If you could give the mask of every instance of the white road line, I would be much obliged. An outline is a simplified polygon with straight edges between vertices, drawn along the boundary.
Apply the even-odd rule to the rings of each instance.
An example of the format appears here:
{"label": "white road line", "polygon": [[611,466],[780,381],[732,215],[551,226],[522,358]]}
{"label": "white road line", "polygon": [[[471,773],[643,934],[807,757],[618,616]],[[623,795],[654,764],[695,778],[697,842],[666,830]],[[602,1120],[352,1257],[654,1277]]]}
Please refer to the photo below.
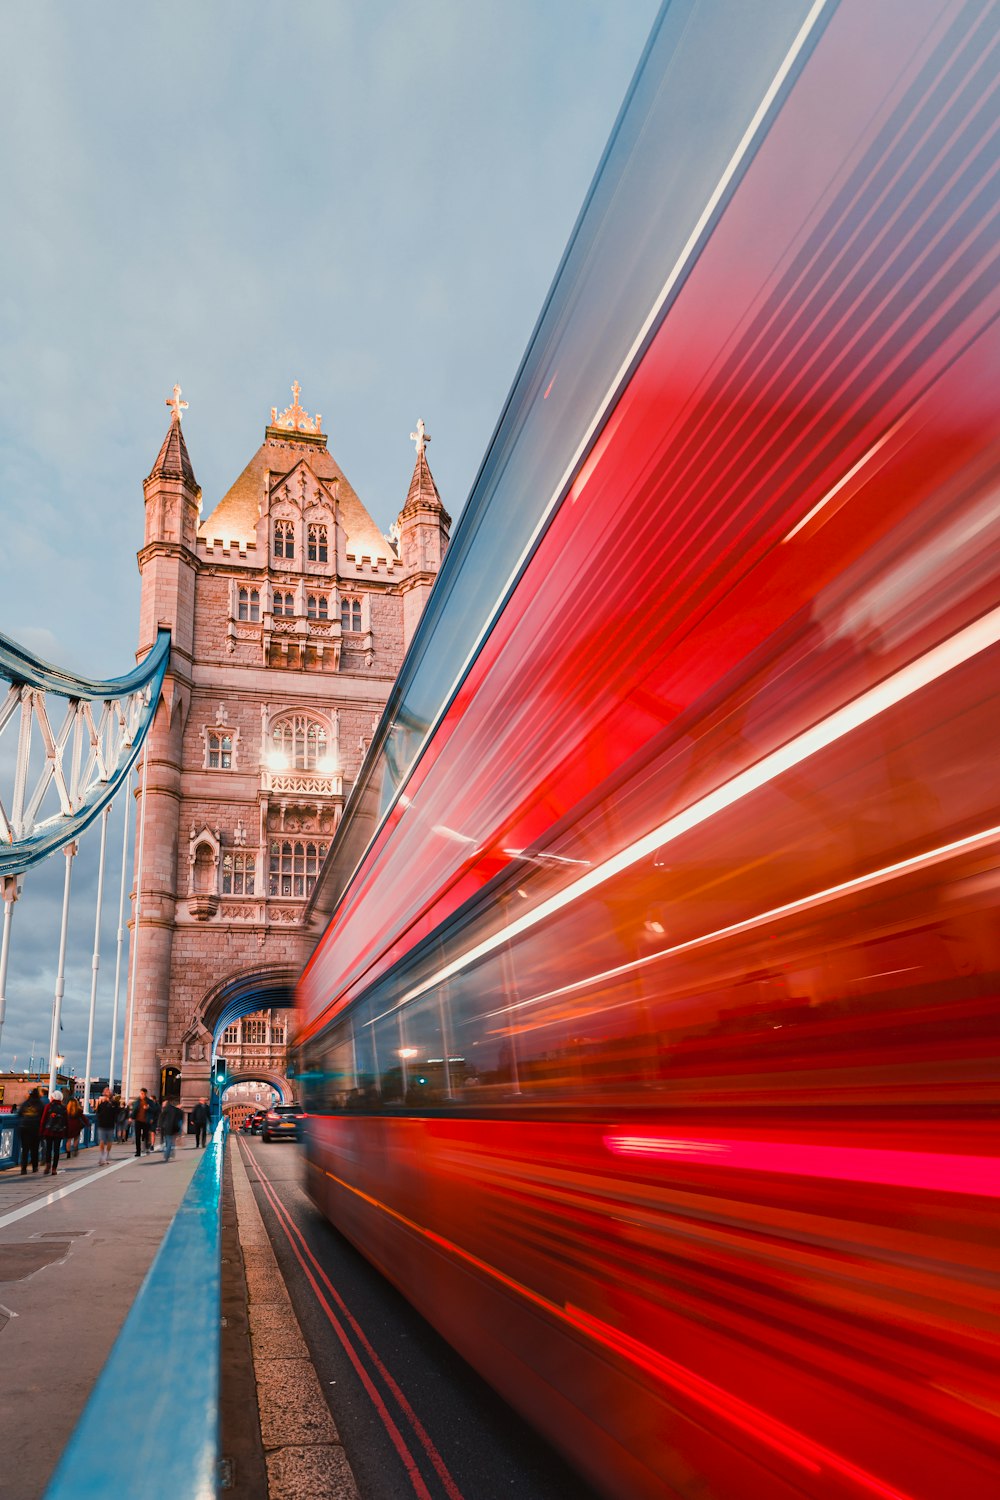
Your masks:
{"label": "white road line", "polygon": [[[47,1195],[0,1217],[0,1229],[53,1204],[72,1193],[97,1181],[105,1180],[107,1173],[99,1171],[96,1164],[93,1173]],[[136,1158],[132,1157],[110,1164],[109,1170],[113,1172],[133,1163]]]}

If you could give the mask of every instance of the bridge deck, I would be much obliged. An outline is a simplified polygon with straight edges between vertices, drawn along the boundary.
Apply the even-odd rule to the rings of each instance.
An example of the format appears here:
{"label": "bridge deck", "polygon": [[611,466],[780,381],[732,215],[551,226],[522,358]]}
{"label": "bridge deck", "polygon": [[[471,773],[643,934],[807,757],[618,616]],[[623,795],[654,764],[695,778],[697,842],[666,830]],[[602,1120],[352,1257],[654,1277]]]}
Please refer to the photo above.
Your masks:
{"label": "bridge deck", "polygon": [[[28,1500],[41,1495],[73,1430],[157,1250],[179,1206],[202,1154],[184,1137],[171,1162],[165,1163],[159,1151],[137,1160],[131,1141],[116,1147],[111,1167],[99,1168],[94,1147],[61,1164],[56,1178],[9,1169],[0,1172],[0,1343],[4,1390],[0,1410],[0,1450],[4,1455],[0,1496]],[[158,1350],[152,1349],[147,1370],[136,1374],[154,1389],[163,1379]]]}

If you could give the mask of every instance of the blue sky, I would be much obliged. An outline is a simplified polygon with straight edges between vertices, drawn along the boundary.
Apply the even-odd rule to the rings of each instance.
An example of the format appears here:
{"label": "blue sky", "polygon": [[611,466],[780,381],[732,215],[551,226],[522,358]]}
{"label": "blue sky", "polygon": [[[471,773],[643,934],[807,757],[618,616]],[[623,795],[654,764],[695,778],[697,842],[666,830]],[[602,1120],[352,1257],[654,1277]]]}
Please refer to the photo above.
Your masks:
{"label": "blue sky", "polygon": [[[433,439],[428,455],[447,508],[459,514],[657,10],[655,0],[425,0],[420,5],[382,0],[183,0],[161,7],[97,0],[86,6],[35,0],[5,14],[5,86],[0,108],[0,194],[6,210],[0,250],[0,630],[62,666],[100,677],[123,674],[134,660],[139,594],[135,554],[142,541],[142,487],[168,424],[165,400],[177,380],[190,404],[184,430],[207,514],[259,445],[271,406],[286,407],[297,377],[306,409],[322,412],[331,450],[377,521],[386,529],[404,500],[414,457],[408,434],[422,416]],[[47,1049],[63,860],[28,881],[16,909],[0,1067]],[[82,1074],[93,943],[97,837],[90,833],[76,862],[62,1049]],[[99,996],[100,1058],[107,1055],[117,914],[115,814]]]}

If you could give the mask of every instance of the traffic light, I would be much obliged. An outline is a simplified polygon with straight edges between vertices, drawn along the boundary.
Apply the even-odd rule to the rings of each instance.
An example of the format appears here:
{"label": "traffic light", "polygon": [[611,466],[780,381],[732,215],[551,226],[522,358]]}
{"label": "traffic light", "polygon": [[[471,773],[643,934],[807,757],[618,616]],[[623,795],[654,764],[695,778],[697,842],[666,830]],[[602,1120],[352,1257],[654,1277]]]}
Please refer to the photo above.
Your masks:
{"label": "traffic light", "polygon": [[215,1087],[221,1088],[224,1082],[226,1073],[226,1064],[225,1059],[221,1057],[217,1057],[214,1061],[213,1066],[213,1083]]}

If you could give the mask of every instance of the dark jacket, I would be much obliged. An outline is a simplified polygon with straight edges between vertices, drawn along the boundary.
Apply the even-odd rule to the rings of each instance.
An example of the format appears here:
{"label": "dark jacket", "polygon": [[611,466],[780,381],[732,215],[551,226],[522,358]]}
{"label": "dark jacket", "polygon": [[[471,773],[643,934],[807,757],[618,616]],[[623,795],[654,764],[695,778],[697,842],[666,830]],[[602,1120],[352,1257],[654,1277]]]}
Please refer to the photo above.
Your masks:
{"label": "dark jacket", "polygon": [[168,1101],[163,1107],[160,1116],[160,1131],[162,1136],[172,1136],[181,1132],[183,1124],[183,1115],[180,1109],[172,1101]]}
{"label": "dark jacket", "polygon": [[118,1118],[119,1108],[115,1101],[102,1099],[97,1102],[95,1113],[98,1127],[108,1130],[114,1129]]}
{"label": "dark jacket", "polygon": [[46,1105],[41,1120],[41,1135],[52,1138],[61,1138],[67,1134],[67,1115],[65,1107],[62,1101],[50,1099]]}
{"label": "dark jacket", "polygon": [[189,1116],[190,1121],[196,1126],[203,1126],[208,1124],[210,1117],[210,1111],[208,1106],[199,1102],[191,1110]]}
{"label": "dark jacket", "polygon": [[20,1106],[17,1112],[22,1137],[30,1137],[39,1134],[44,1106],[44,1102],[37,1090],[33,1090]]}

